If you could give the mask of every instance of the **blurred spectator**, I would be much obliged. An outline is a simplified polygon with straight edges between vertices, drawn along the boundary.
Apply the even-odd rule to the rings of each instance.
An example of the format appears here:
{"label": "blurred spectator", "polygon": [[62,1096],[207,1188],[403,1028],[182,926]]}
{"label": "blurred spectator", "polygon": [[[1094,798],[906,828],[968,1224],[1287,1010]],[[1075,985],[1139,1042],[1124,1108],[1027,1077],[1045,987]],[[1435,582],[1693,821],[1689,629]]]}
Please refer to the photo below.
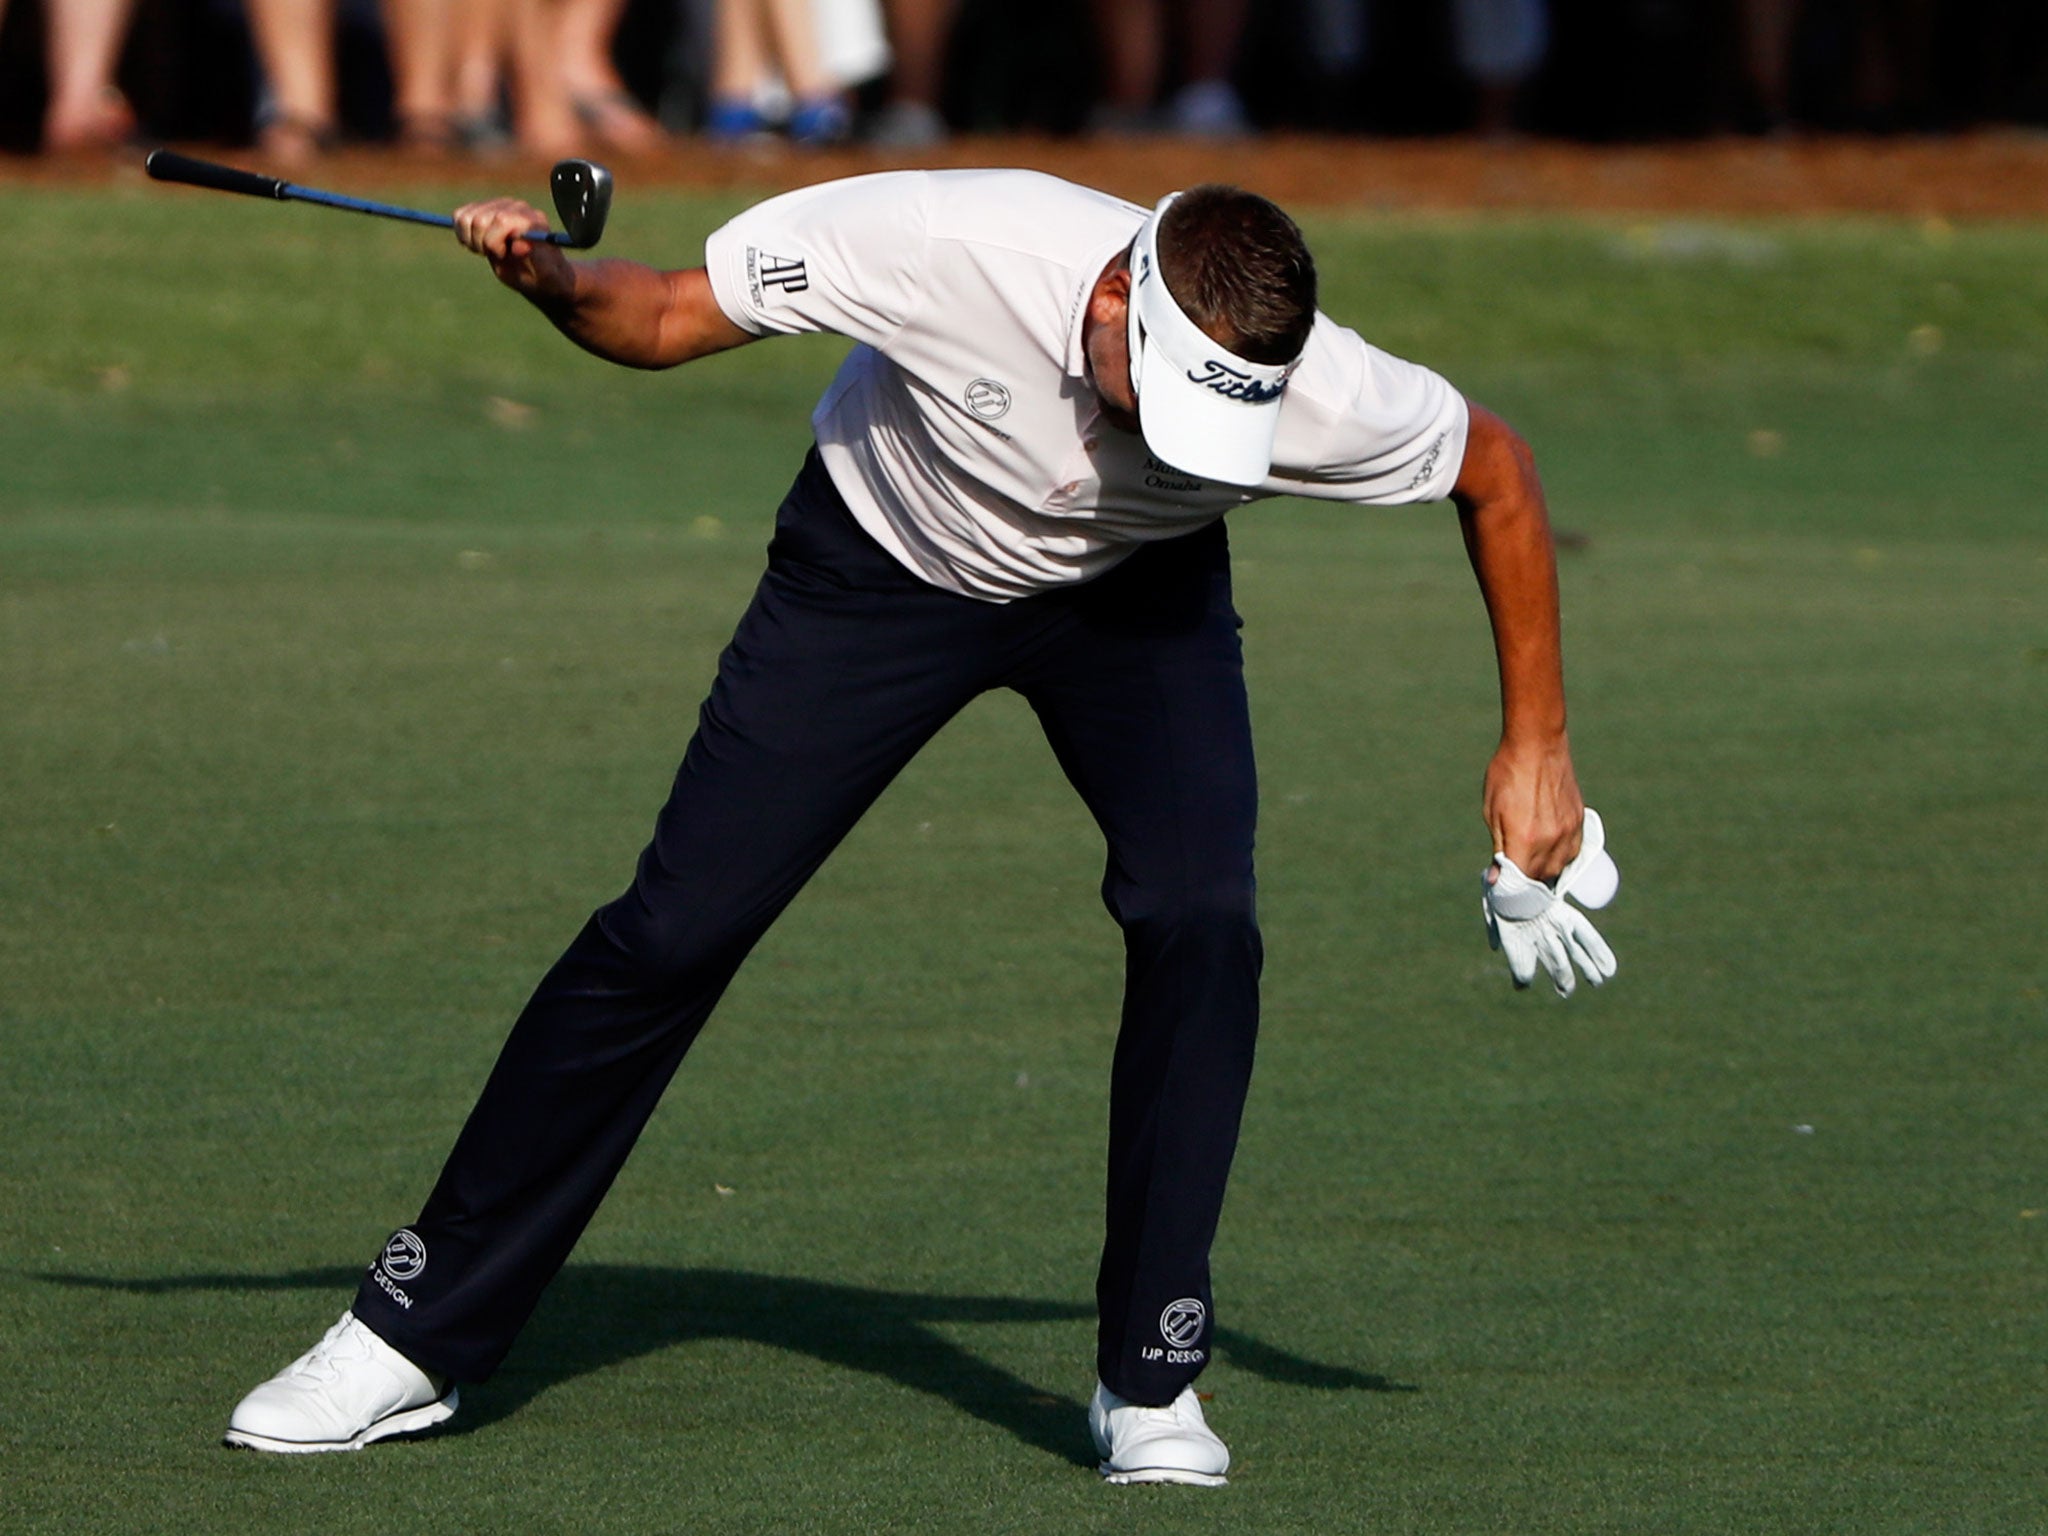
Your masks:
{"label": "blurred spectator", "polygon": [[256,126],[258,143],[267,164],[286,169],[302,166],[332,145],[338,131],[337,90],[334,60],[335,22],[331,0],[247,0],[251,37],[266,85],[258,104]]}
{"label": "blurred spectator", "polygon": [[[1247,16],[1248,0],[1094,0],[1094,14],[1104,62],[1103,89],[1090,123],[1097,132],[1140,133],[1163,127],[1172,133],[1213,138],[1240,136],[1251,130],[1232,79]],[[1177,24],[1182,83],[1160,114],[1158,105],[1167,56],[1169,11]]]}
{"label": "blurred spectator", "polygon": [[[1747,131],[1932,129],[2048,120],[2048,0],[1269,0],[1059,0],[1022,6],[1014,0],[146,0],[0,0],[0,146],[76,151],[132,138],[138,114],[156,134],[237,138],[255,121],[266,160],[287,171],[333,141],[338,127],[433,152],[518,145],[533,155],[658,149],[664,133],[641,104],[659,99],[663,123],[679,133],[709,117],[713,134],[739,137],[787,122],[797,138],[825,142],[846,132],[850,87],[894,63],[886,88],[868,92],[870,141],[902,149],[937,143],[952,125],[976,132],[1105,130],[1231,133],[1258,122],[1393,134],[1522,128],[1601,141]],[[885,3],[893,48],[878,24]]]}
{"label": "blurred spectator", "polygon": [[714,53],[711,98],[705,124],[706,136],[718,141],[739,142],[766,135],[779,88],[794,98],[789,114],[790,134],[801,142],[830,142],[844,136],[851,119],[823,73],[807,0],[719,0],[715,14]]}
{"label": "blurred spectator", "polygon": [[1792,122],[1791,69],[1793,40],[1801,8],[1800,0],[1735,0],[1739,53],[1747,94],[1746,115],[1749,119],[1744,125],[1769,133],[1782,133]]}
{"label": "blurred spectator", "polygon": [[667,139],[659,124],[627,90],[613,62],[612,48],[629,0],[561,0],[557,48],[558,72],[577,122],[602,145],[631,154],[657,150]]}
{"label": "blurred spectator", "polygon": [[1522,91],[1543,62],[1549,43],[1548,0],[1453,0],[1454,44],[1460,68],[1477,90],[1477,130],[1492,138],[1512,133],[1518,126],[1517,107]]}
{"label": "blurred spectator", "polygon": [[[515,141],[520,149],[539,157],[559,157],[586,151],[593,142],[618,151],[645,152],[665,141],[661,129],[624,88],[610,60],[611,43],[627,0],[382,0],[392,84],[391,103],[396,142],[416,152],[489,151]],[[267,161],[284,167],[301,164],[334,142],[337,131],[334,0],[247,0],[253,41],[267,86],[257,117],[258,139]],[[502,103],[508,92],[513,110],[509,132]]]}
{"label": "blurred spectator", "polygon": [[[287,169],[303,165],[333,145],[339,134],[335,0],[246,0],[251,36],[264,81],[256,116],[257,140],[267,163]],[[400,143],[416,150],[439,151],[451,142],[452,0],[381,0],[393,77],[392,107]]]}
{"label": "blurred spectator", "polygon": [[1304,36],[1306,58],[1325,76],[1337,78],[1355,74],[1365,63],[1368,34],[1367,0],[1301,0],[1301,26]]}
{"label": "blurred spectator", "polygon": [[473,153],[491,153],[514,146],[536,157],[561,158],[582,148],[575,105],[562,63],[563,8],[551,0],[451,0],[448,137],[454,145]]}
{"label": "blurred spectator", "polygon": [[510,148],[513,141],[504,103],[506,75],[512,49],[510,0],[450,0],[449,85],[449,136],[456,146],[472,153],[487,154]]}
{"label": "blurred spectator", "polygon": [[1832,125],[1867,130],[1925,129],[1938,125],[1939,114],[1934,101],[1933,62],[1942,33],[1956,31],[1954,16],[1944,16],[1938,27],[1935,0],[1831,0],[1811,0],[1812,22],[1818,32],[1817,45],[1832,54],[1827,78],[1837,83],[1833,98],[1814,102],[1815,112]]}
{"label": "blurred spectator", "polygon": [[792,140],[809,146],[845,140],[852,126],[847,87],[881,73],[889,59],[876,0],[719,0],[716,13],[713,71],[705,131],[714,141],[737,142],[762,137],[779,121]]}
{"label": "blurred spectator", "polygon": [[1251,84],[1269,99],[1254,98],[1254,106],[1278,122],[1341,131],[1358,127],[1362,115],[1358,107],[1359,83],[1367,63],[1369,34],[1365,0],[1296,0],[1297,19],[1292,29],[1280,32],[1267,27],[1269,49],[1275,54],[1265,69],[1253,69]]}
{"label": "blurred spectator", "polygon": [[940,108],[946,48],[958,8],[958,0],[889,0],[887,11],[892,58],[887,100],[866,135],[877,148],[918,149],[941,143],[949,134]]}
{"label": "blurred spectator", "polygon": [[[2001,63],[2026,52],[2014,22],[2030,6],[1994,0],[1938,15],[1934,0],[1735,0],[1735,39],[1742,75],[1741,126],[1776,133],[1798,124],[1823,128],[1880,131],[1948,127],[1988,105],[1996,112]],[[1958,64],[1965,66],[1964,79],[1952,76]]]}
{"label": "blurred spectator", "polygon": [[453,0],[383,0],[388,52],[393,76],[393,109],[399,142],[409,149],[439,153],[453,146],[449,95],[452,68]]}
{"label": "blurred spectator", "polygon": [[[135,113],[114,79],[134,0],[46,0],[45,21],[46,99],[39,140],[45,150],[62,153],[112,148],[125,143],[137,129]],[[0,0],[0,19],[5,17],[6,0]]]}
{"label": "blurred spectator", "polygon": [[556,0],[498,0],[506,8],[509,45],[507,64],[514,139],[521,151],[536,157],[553,159],[575,154],[583,147],[569,87],[560,67],[562,5]]}
{"label": "blurred spectator", "polygon": [[[1550,52],[1550,0],[1441,0],[1434,6],[1401,6],[1364,0],[1300,0],[1303,62],[1307,67],[1307,99],[1299,104],[1312,121],[1339,122],[1375,131],[1444,132],[1469,124],[1488,138],[1509,135],[1523,127],[1525,97]],[[1346,109],[1342,97],[1370,94],[1371,110]]]}

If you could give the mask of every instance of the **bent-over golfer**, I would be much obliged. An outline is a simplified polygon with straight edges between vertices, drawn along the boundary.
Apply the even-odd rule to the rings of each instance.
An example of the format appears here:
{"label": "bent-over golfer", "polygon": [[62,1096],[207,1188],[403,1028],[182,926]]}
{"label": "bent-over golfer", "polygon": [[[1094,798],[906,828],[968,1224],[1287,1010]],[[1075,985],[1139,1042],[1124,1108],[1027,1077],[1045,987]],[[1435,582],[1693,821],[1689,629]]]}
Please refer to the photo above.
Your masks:
{"label": "bent-over golfer", "polygon": [[816,443],[781,505],[761,585],[739,624],[630,887],[592,916],[527,1004],[419,1217],[389,1239],[336,1328],[233,1411],[228,1443],[269,1451],[346,1450],[447,1419],[461,1383],[489,1377],[579,1238],[691,1043],[753,945],[900,769],[971,699],[1003,687],[1026,698],[1108,845],[1103,897],[1124,935],[1128,972],[1113,1071],[1092,1431],[1110,1481],[1221,1484],[1230,1460],[1190,1385],[1208,1362],[1215,1315],[1208,1264],[1253,1062],[1262,948],[1253,905],[1254,763],[1223,517],[1233,507],[1283,493],[1372,505],[1453,499],[1494,631],[1504,718],[1482,798],[1496,856],[1488,917],[1520,983],[1542,963],[1560,989],[1612,972],[1612,955],[1560,893],[1600,853],[1568,752],[1553,544],[1530,452],[1508,427],[1428,370],[1383,353],[1317,311],[1315,269],[1296,225],[1269,201],[1227,186],[1197,186],[1147,209],[1037,173],[993,170],[885,173],[829,183],[764,201],[711,236],[702,268],[667,272],[620,260],[579,261],[521,236],[547,223],[528,203],[502,198],[458,210],[457,237],[582,348],[629,367],[667,368],[776,334],[830,330],[856,343],[813,413]]}

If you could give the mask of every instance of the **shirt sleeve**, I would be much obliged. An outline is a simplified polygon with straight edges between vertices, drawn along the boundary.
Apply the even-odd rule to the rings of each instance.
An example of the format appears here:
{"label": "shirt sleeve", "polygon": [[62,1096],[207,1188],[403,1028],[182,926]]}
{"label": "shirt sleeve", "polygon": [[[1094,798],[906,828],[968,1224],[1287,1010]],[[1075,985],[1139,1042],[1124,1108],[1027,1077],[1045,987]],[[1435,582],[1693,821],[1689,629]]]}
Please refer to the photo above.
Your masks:
{"label": "shirt sleeve", "polygon": [[1290,384],[1267,489],[1281,493],[1385,506],[1447,498],[1461,468],[1469,424],[1468,406],[1461,394],[1436,372],[1373,347],[1357,334],[1319,315],[1301,367]]}
{"label": "shirt sleeve", "polygon": [[771,198],[733,219],[710,236],[706,244],[706,266],[714,296],[732,323],[757,336],[830,331],[880,348],[904,325],[919,304],[926,254],[929,177],[919,172],[894,172],[829,182]]}

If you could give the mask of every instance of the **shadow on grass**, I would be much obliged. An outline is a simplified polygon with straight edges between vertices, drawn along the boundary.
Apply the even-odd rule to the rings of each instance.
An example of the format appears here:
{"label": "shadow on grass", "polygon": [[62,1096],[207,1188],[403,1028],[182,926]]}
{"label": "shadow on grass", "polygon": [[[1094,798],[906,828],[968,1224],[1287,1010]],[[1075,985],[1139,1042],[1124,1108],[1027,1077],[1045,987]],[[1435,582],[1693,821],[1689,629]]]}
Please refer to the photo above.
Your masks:
{"label": "shadow on grass", "polygon": [[[1094,1316],[1092,1304],[1016,1297],[945,1296],[864,1288],[788,1276],[728,1271],[595,1264],[570,1266],[558,1276],[508,1361],[487,1386],[465,1394],[465,1412],[450,1431],[468,1433],[508,1417],[554,1384],[687,1341],[724,1337],[761,1343],[888,1379],[937,1398],[1054,1456],[1092,1467],[1079,1401],[1045,1391],[961,1347],[929,1325],[1073,1321]],[[275,1275],[221,1273],[133,1279],[54,1273],[35,1276],[56,1285],[148,1295],[203,1291],[353,1290],[361,1272],[353,1268],[320,1268]],[[1219,1328],[1216,1347],[1232,1364],[1275,1382],[1323,1390],[1410,1392],[1418,1390],[1373,1374],[1307,1359],[1234,1329]]]}

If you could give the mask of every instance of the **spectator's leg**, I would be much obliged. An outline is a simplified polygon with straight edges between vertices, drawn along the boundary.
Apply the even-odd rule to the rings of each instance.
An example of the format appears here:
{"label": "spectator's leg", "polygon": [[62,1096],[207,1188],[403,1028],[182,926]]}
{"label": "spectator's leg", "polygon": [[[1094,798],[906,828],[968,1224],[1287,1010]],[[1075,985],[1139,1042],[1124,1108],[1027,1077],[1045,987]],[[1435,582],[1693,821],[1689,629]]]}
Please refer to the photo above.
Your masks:
{"label": "spectator's leg", "polygon": [[792,138],[805,143],[825,143],[844,139],[850,127],[850,116],[837,83],[826,73],[818,43],[812,0],[764,0],[767,28],[777,60],[794,102],[788,130]]}
{"label": "spectator's leg", "polygon": [[1790,65],[1792,40],[1799,11],[1799,0],[1739,0],[1742,54],[1748,86],[1760,123],[1765,132],[1781,132],[1789,125],[1791,118]]}
{"label": "spectator's leg", "polygon": [[512,63],[515,133],[520,149],[527,153],[551,159],[576,154],[583,148],[567,86],[560,69],[562,5],[559,0],[509,0],[511,11]]}
{"label": "spectator's leg", "polygon": [[1242,136],[1250,127],[1233,82],[1248,13],[1248,0],[1186,0],[1182,14],[1185,83],[1176,94],[1169,113],[1170,124],[1177,133],[1214,138]]}
{"label": "spectator's leg", "polygon": [[662,147],[666,138],[659,125],[628,92],[614,65],[611,47],[628,0],[563,0],[560,39],[560,68],[575,114],[583,126],[609,147],[630,153],[647,153]]}
{"label": "spectator's leg", "polygon": [[762,0],[716,0],[713,28],[713,62],[706,132],[712,139],[734,141],[745,139],[764,130],[756,100],[770,65]]}
{"label": "spectator's leg", "polygon": [[453,30],[455,18],[454,0],[383,0],[394,86],[394,107],[400,144],[409,149],[430,153],[446,152],[454,143],[450,106]]}
{"label": "spectator's leg", "polygon": [[258,124],[259,146],[268,165],[287,169],[308,163],[330,144],[336,128],[336,91],[334,61],[334,18],[331,0],[248,0],[248,12],[256,52],[268,84],[268,103]]}
{"label": "spectator's leg", "polygon": [[1547,0],[1456,0],[1453,10],[1457,54],[1461,68],[1476,87],[1479,95],[1478,131],[1489,137],[1500,137],[1513,132],[1521,88],[1541,64],[1547,50],[1549,29]]}
{"label": "spectator's leg", "polygon": [[463,147],[473,152],[490,152],[504,148],[510,143],[501,100],[511,48],[510,12],[507,0],[453,0],[451,27],[452,80],[451,93],[454,132]]}
{"label": "spectator's leg", "polygon": [[50,0],[47,16],[49,67],[49,100],[44,120],[43,143],[47,151],[60,152],[112,147],[133,134],[136,124],[132,109],[113,79],[132,10],[132,0]]}
{"label": "spectator's leg", "polygon": [[888,148],[921,148],[943,141],[948,133],[940,109],[946,48],[959,0],[890,0],[887,10],[892,56],[888,105],[868,136],[873,143]]}
{"label": "spectator's leg", "polygon": [[1151,128],[1153,107],[1158,95],[1163,56],[1163,0],[1094,0],[1093,10],[1103,68],[1102,85],[1090,125],[1099,132],[1143,132]]}

